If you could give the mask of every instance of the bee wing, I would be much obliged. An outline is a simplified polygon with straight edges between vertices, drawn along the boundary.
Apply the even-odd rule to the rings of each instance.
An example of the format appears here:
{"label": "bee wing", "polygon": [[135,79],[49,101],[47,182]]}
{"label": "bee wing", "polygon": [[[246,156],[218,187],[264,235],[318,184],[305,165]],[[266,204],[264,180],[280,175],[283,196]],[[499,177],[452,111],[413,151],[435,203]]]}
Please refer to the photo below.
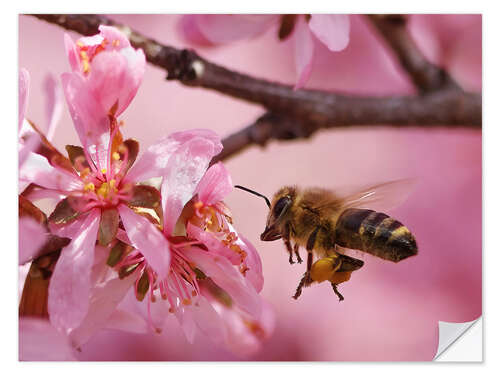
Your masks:
{"label": "bee wing", "polygon": [[363,208],[382,211],[394,208],[404,203],[410,194],[415,188],[417,183],[416,179],[400,179],[379,184],[367,187],[357,191],[356,193],[346,195],[341,198],[343,208]]}

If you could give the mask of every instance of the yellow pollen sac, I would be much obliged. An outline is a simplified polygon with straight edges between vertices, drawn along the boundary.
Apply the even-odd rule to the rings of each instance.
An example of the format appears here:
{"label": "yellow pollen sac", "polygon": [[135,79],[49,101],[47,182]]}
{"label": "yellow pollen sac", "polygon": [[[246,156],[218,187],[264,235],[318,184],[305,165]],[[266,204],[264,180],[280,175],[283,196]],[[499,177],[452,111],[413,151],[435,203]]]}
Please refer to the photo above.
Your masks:
{"label": "yellow pollen sac", "polygon": [[84,73],[88,73],[90,70],[89,58],[87,52],[83,50],[81,50],[80,53],[80,57],[82,61],[83,67],[82,66],[83,70]]}
{"label": "yellow pollen sac", "polygon": [[76,44],[78,47],[83,48],[84,46],[84,45],[81,41],[77,41]]}
{"label": "yellow pollen sac", "polygon": [[316,261],[312,266],[311,271],[311,277],[313,281],[320,283],[327,280],[331,279],[341,264],[341,262],[337,262],[336,259],[338,257],[326,257]]}
{"label": "yellow pollen sac", "polygon": [[192,303],[190,299],[185,299],[181,302],[185,305],[191,305],[191,303]]}
{"label": "yellow pollen sac", "polygon": [[111,179],[109,182],[109,184],[112,189],[115,188],[116,182],[116,180],[115,179]]}
{"label": "yellow pollen sac", "polygon": [[113,151],[112,158],[116,161],[120,160],[120,156],[118,152],[115,151],[114,153]]}
{"label": "yellow pollen sac", "polygon": [[88,61],[87,60],[83,60],[83,73],[88,73],[90,70],[90,65]]}
{"label": "yellow pollen sac", "polygon": [[84,191],[95,191],[95,185],[91,182],[89,183],[87,183],[84,187]]}
{"label": "yellow pollen sac", "polygon": [[101,171],[102,174],[106,174],[107,170],[106,168],[102,168]]}
{"label": "yellow pollen sac", "polygon": [[103,182],[97,191],[97,194],[103,198],[107,198],[110,192],[110,187],[108,183],[107,182]]}

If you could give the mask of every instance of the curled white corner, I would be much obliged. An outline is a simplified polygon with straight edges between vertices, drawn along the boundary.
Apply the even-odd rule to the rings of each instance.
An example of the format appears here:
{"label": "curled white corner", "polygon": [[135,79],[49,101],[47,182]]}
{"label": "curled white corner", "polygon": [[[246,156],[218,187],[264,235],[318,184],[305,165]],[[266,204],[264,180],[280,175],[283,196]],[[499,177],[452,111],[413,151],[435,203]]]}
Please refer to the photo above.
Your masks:
{"label": "curled white corner", "polygon": [[[439,321],[439,342],[437,351],[433,359],[434,360],[438,359],[442,353],[446,350],[477,322],[483,318],[481,317],[473,321],[458,323]],[[482,328],[479,335],[479,346],[481,345],[481,356],[482,358]],[[465,359],[464,357],[463,361],[481,361],[481,358],[478,359]],[[450,359],[453,361],[462,361],[459,359]],[[474,335],[474,339],[478,336],[478,335]],[[476,344],[478,340],[473,340]]]}

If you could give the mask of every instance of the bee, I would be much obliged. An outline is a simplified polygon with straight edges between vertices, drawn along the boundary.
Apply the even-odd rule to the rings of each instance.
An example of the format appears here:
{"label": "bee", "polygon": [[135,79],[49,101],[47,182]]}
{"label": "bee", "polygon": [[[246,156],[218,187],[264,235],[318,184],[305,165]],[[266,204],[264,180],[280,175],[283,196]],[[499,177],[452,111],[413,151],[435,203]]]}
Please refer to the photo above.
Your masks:
{"label": "bee", "polygon": [[[355,249],[392,262],[397,262],[417,254],[418,250],[416,241],[409,229],[400,222],[381,212],[374,210],[381,205],[386,207],[399,205],[411,190],[414,184],[414,180],[396,180],[357,190],[355,193],[345,194],[326,189],[316,188],[302,189],[296,186],[285,186],[276,192],[271,202],[263,195],[238,185],[234,186],[264,198],[269,208],[266,226],[260,237],[262,241],[274,241],[282,238],[289,255],[289,263],[294,265],[293,254],[298,263],[303,263],[298,250],[303,246],[307,251],[307,262],[306,271],[300,281],[293,299],[297,299],[301,295],[303,287],[308,287],[314,282],[329,281],[340,302],[345,298],[338,292],[337,285],[349,280],[352,272],[361,268],[364,262],[344,254],[346,249]],[[313,263],[314,256],[320,259]]]}

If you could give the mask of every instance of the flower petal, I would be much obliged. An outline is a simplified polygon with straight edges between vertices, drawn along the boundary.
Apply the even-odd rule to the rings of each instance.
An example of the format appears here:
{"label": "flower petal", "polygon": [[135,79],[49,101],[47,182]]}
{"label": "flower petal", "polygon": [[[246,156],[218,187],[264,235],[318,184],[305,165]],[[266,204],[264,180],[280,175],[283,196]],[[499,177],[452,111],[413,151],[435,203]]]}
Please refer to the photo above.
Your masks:
{"label": "flower petal", "polygon": [[269,338],[274,330],[275,324],[275,317],[273,309],[267,302],[263,301],[262,306],[262,314],[258,319],[249,317],[236,310],[220,305],[218,310],[222,320],[225,324],[227,334],[226,341],[226,347],[234,353],[243,356],[248,356],[256,352],[261,349],[263,341]]}
{"label": "flower petal", "polygon": [[75,359],[66,336],[60,333],[45,319],[29,318],[19,318],[19,361],[74,361]]}
{"label": "flower petal", "polygon": [[92,60],[92,69],[88,81],[88,88],[105,113],[110,113],[113,106],[118,105],[113,113],[117,118],[128,106],[136,94],[142,80],[145,70],[145,57],[142,50],[135,50],[131,47],[119,51],[101,52]]}
{"label": "flower petal", "polygon": [[[26,160],[30,154],[30,153],[35,151],[41,141],[39,135],[33,132],[24,135],[28,138],[24,140],[20,138],[18,145],[18,162],[19,168],[23,167]],[[20,189],[21,191],[25,189]]]}
{"label": "flower petal", "polygon": [[194,238],[200,241],[207,247],[209,252],[226,258],[234,265],[238,265],[240,262],[240,256],[237,252],[233,251],[227,246],[226,246],[211,233],[205,231],[201,228],[188,222],[186,230],[189,237]]}
{"label": "flower petal", "polygon": [[79,177],[64,170],[52,167],[48,162],[46,158],[38,154],[30,153],[26,159],[22,167],[19,172],[19,180],[25,182],[34,183],[45,188],[63,191],[62,192],[76,190],[83,188],[83,184],[79,178]]}
{"label": "flower petal", "polygon": [[296,90],[302,88],[309,78],[312,70],[312,66],[314,51],[314,42],[309,28],[303,17],[299,17],[296,23],[294,33],[295,61],[295,69],[298,77],[297,82],[294,88]]}
{"label": "flower petal", "polygon": [[242,310],[246,311],[251,315],[255,317],[260,317],[262,306],[262,302],[259,296],[253,287],[243,276],[226,258],[218,256],[214,256],[203,250],[192,247],[183,249],[183,255],[185,256],[199,268],[217,284],[221,288],[229,294],[234,301]]}
{"label": "flower petal", "polygon": [[59,225],[54,223],[50,221],[48,222],[49,226],[50,232],[61,237],[65,237],[73,239],[79,234],[82,226],[82,221],[86,219],[84,215],[79,217],[75,220],[68,223]]}
{"label": "flower petal", "polygon": [[100,36],[108,41],[106,48],[109,49],[121,49],[130,47],[130,43],[128,39],[125,34],[120,31],[116,28],[111,26],[99,25]]}
{"label": "flower petal", "polygon": [[222,145],[220,141],[220,137],[213,131],[205,129],[195,129],[193,130],[176,132],[164,137],[154,144],[150,146],[134,165],[130,169],[125,178],[125,182],[137,182],[146,180],[155,177],[162,177],[165,169],[172,154],[183,144],[196,137],[202,137],[212,142],[214,146],[214,150],[215,154],[219,153],[222,149]]}
{"label": "flower petal", "polygon": [[246,278],[250,281],[258,293],[263,289],[264,279],[262,271],[262,265],[260,256],[257,251],[254,247],[253,244],[240,234],[238,234],[238,240],[236,241],[237,245],[245,251],[247,255],[245,259],[245,264],[248,268],[245,274]]}
{"label": "flower petal", "polygon": [[80,325],[76,329],[72,330],[69,336],[74,347],[79,347],[88,341],[94,333],[108,324],[108,321],[118,305],[123,299],[132,286],[135,281],[134,277],[130,276],[123,279],[115,278],[97,286],[92,289],[90,297],[89,309],[87,314]]}
{"label": "flower petal", "polygon": [[309,27],[316,37],[332,51],[340,51],[346,48],[349,42],[350,23],[348,15],[332,14],[312,14],[309,23]]}
{"label": "flower petal", "polygon": [[79,72],[80,70],[80,64],[78,54],[75,43],[69,35],[65,33],[64,36],[64,41],[65,49],[71,69],[75,72]]}
{"label": "flower petal", "polygon": [[32,218],[28,217],[19,218],[19,265],[24,264],[34,258],[37,253],[44,244],[48,238],[45,228]]}
{"label": "flower petal", "polygon": [[136,333],[148,333],[148,328],[145,320],[140,316],[129,311],[121,309],[115,309],[107,321],[106,328],[111,329],[123,330],[124,331]]}
{"label": "flower petal", "polygon": [[170,236],[185,204],[191,199],[198,184],[216,151],[214,145],[211,141],[204,138],[196,137],[180,146],[171,156],[165,169],[161,188],[163,216],[164,220],[164,233]]}
{"label": "flower petal", "polygon": [[209,168],[197,186],[195,193],[198,194],[200,201],[207,205],[212,205],[222,200],[232,191],[233,187],[231,176],[225,167],[220,161]]}
{"label": "flower petal", "polygon": [[58,123],[60,119],[62,114],[64,101],[63,96],[62,90],[59,84],[56,79],[52,74],[48,74],[45,78],[44,83],[45,105],[46,112],[47,118],[45,126],[45,132],[46,138],[50,141],[53,137]]}
{"label": "flower petal", "polygon": [[28,102],[29,92],[30,77],[29,73],[26,69],[22,68],[19,71],[19,105],[18,130],[20,130],[25,117]]}
{"label": "flower petal", "polygon": [[64,73],[61,77],[67,104],[77,133],[83,146],[90,154],[94,163],[99,169],[103,169],[107,168],[108,151],[110,136],[110,121],[108,115],[94,96],[87,86],[85,79],[77,73]]}
{"label": "flower petal", "polygon": [[275,21],[279,18],[279,15],[275,15],[225,14],[203,14],[201,15],[195,15],[197,27],[203,36],[209,41],[214,44],[223,44],[254,37],[262,33],[272,26]]}
{"label": "flower petal", "polygon": [[144,256],[148,263],[159,276],[161,278],[166,277],[169,270],[171,255],[168,242],[158,228],[142,216],[137,214],[132,210],[124,205],[119,205],[118,210],[128,237],[135,248],[137,248]]}
{"label": "flower petal", "polygon": [[187,42],[201,46],[211,46],[213,45],[204,35],[201,31],[198,25],[198,19],[199,15],[193,14],[190,14],[182,16],[177,26],[180,34],[185,38]]}
{"label": "flower petal", "polygon": [[192,313],[192,318],[199,330],[212,340],[216,345],[223,345],[226,338],[226,329],[223,321],[220,316],[214,308],[207,300],[207,299],[201,295],[193,306],[188,306]]}
{"label": "flower petal", "polygon": [[49,290],[48,309],[51,322],[55,327],[62,329],[66,331],[75,328],[81,323],[88,311],[89,307],[90,289],[91,289],[90,282],[91,271],[94,260],[94,253],[99,225],[100,209],[93,209],[82,222],[80,231],[68,246],[62,250],[60,257],[55,267],[49,286]]}

